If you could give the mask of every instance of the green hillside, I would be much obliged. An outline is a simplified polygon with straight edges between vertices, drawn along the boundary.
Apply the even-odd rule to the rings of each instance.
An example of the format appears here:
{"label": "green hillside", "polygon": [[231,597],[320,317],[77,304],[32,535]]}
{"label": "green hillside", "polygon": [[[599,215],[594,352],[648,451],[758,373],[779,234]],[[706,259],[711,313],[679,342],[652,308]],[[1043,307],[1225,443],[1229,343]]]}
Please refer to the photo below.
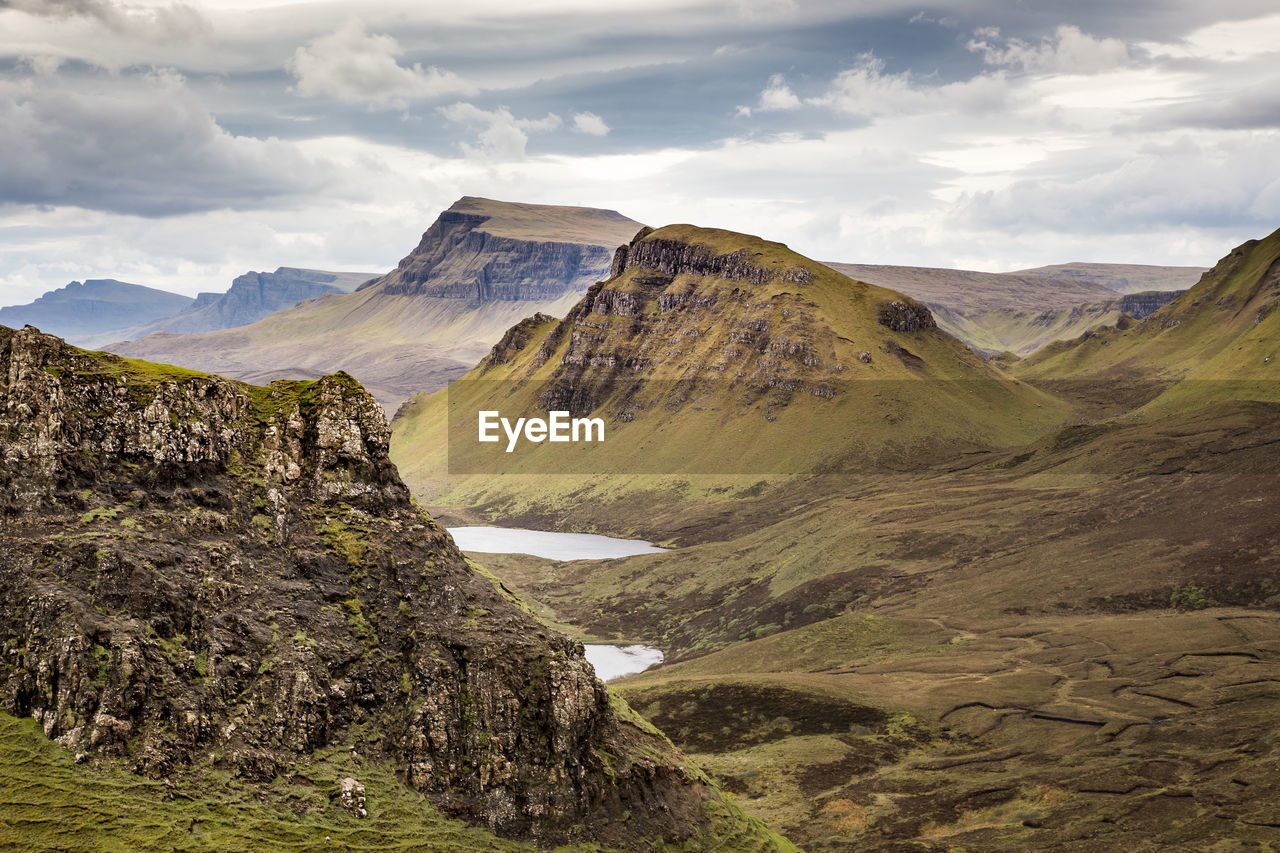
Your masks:
{"label": "green hillside", "polygon": [[[482,363],[447,390],[410,401],[395,422],[394,458],[408,484],[435,503],[470,505],[500,501],[515,511],[554,511],[567,495],[585,488],[601,499],[646,492],[666,493],[679,482],[685,489],[731,491],[821,472],[860,475],[882,469],[912,468],[961,452],[1023,442],[1062,418],[1065,410],[1049,396],[1012,381],[936,326],[927,310],[900,294],[852,280],[770,241],[726,231],[675,224],[647,234],[630,244],[624,270],[589,291],[563,321],[537,316],[513,328]],[[607,439],[593,444],[521,443],[509,454],[505,442],[477,442],[478,411],[497,410],[506,418],[543,415],[550,407],[603,419]]]}
{"label": "green hillside", "polygon": [[1038,381],[1068,380],[1076,383],[1121,382],[1159,385],[1166,389],[1141,411],[1151,416],[1223,400],[1280,400],[1280,363],[1274,360],[1280,335],[1280,317],[1274,309],[1280,298],[1280,230],[1261,240],[1251,240],[1234,249],[1185,294],[1140,322],[1101,329],[1075,340],[1050,345],[1016,368],[1019,376]]}

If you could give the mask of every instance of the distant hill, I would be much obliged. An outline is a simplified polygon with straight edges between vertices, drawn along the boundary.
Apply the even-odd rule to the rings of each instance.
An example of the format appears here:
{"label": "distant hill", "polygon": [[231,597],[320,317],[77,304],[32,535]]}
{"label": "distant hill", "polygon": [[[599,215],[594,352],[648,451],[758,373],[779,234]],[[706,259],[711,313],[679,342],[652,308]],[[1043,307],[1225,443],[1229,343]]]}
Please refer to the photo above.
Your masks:
{"label": "distant hill", "polygon": [[[939,326],[977,350],[990,354],[1008,350],[1024,356],[1055,340],[1070,339],[1089,330],[1116,321],[1122,312],[1141,317],[1192,284],[1203,272],[1202,268],[1103,264],[1068,264],[1009,273],[994,273],[953,269],[841,263],[827,265],[852,278],[896,290],[921,301],[933,311]],[[1155,293],[1169,293],[1159,298]]]}
{"label": "distant hill", "polygon": [[65,338],[71,343],[83,344],[92,337],[111,330],[172,315],[192,306],[195,301],[190,297],[150,287],[108,279],[74,281],[63,287],[48,292],[28,304],[0,308],[0,325],[16,328],[29,324]]}
{"label": "distant hill", "polygon": [[1027,269],[1004,274],[1023,276],[1041,276],[1067,281],[1080,281],[1100,284],[1118,293],[1127,294],[1153,290],[1185,290],[1192,286],[1206,270],[1201,267],[1095,263],[1074,262]]}
{"label": "distant hill", "polygon": [[348,294],[327,295],[238,328],[188,335],[157,333],[109,348],[117,353],[201,369],[256,383],[278,378],[312,379],[342,368],[360,380],[391,413],[412,393],[440,388],[473,366],[510,326],[537,312],[564,314],[589,286],[606,275],[614,248],[630,239],[642,225],[614,211],[589,208],[510,203],[466,196],[445,210],[396,269]]}
{"label": "distant hill", "polygon": [[192,333],[221,330],[250,324],[280,310],[292,307],[299,302],[333,293],[348,293],[379,274],[366,272],[333,272],[320,270],[280,267],[274,273],[248,272],[236,278],[229,289],[222,293],[201,292],[186,309],[170,316],[107,332],[87,344],[102,346],[120,341],[137,339],[153,332]]}
{"label": "distant hill", "polygon": [[1181,411],[1222,400],[1280,401],[1276,380],[1280,377],[1280,311],[1280,229],[1261,240],[1251,240],[1233,249],[1184,294],[1139,322],[1106,327],[1044,348],[1018,368],[1020,373],[1038,380],[1070,380],[1074,382],[1151,382],[1166,387],[1151,405],[1157,408]]}

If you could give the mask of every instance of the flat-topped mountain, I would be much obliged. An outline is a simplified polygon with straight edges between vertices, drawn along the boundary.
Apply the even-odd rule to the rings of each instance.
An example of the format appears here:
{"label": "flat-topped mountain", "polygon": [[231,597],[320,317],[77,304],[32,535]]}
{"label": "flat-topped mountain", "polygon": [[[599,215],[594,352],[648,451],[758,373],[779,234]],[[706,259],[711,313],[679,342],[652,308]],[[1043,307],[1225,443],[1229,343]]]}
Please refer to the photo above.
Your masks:
{"label": "flat-topped mountain", "polygon": [[1129,294],[1155,290],[1162,291],[1187,289],[1197,282],[1206,270],[1202,267],[1076,262],[1019,270],[1006,275],[1047,277],[1066,282],[1086,282],[1100,284],[1118,293]]}
{"label": "flat-topped mountain", "polygon": [[194,300],[190,297],[154,288],[108,279],[91,279],[83,282],[74,281],[63,287],[46,293],[31,303],[0,308],[0,324],[18,328],[29,323],[78,342],[86,342],[103,333],[139,323],[173,315],[193,305]]}
{"label": "flat-topped mountain", "polygon": [[[0,329],[0,502],[4,527],[0,527],[0,694],[4,712],[38,720],[45,734],[95,766],[127,756],[130,768],[149,776],[216,779],[224,773],[275,789],[305,781],[313,756],[335,749],[393,764],[401,779],[444,812],[498,833],[547,845],[583,841],[643,850],[658,839],[765,851],[792,849],[740,815],[704,777],[596,679],[580,645],[535,621],[507,592],[469,566],[446,533],[414,503],[387,456],[390,433],[379,406],[346,374],[259,388],[188,370],[75,349],[35,329]],[[362,811],[352,779],[344,808]]]}
{"label": "flat-topped mountain", "polygon": [[227,291],[221,293],[201,292],[185,310],[157,320],[109,331],[84,343],[90,346],[100,346],[142,337],[153,332],[192,333],[221,330],[250,324],[280,310],[289,308],[302,301],[336,293],[349,293],[378,274],[363,272],[340,272],[284,267],[279,267],[272,273],[251,271],[237,277]]}
{"label": "flat-topped mountain", "polygon": [[341,368],[359,378],[391,413],[412,393],[441,387],[470,368],[513,324],[539,311],[563,315],[590,285],[606,275],[614,247],[629,240],[641,226],[615,212],[588,208],[508,203],[466,196],[453,205],[427,230],[418,246],[391,272],[349,294],[323,297],[236,329],[193,335],[155,334],[111,348],[123,354],[176,363],[250,381],[266,381],[273,378],[312,378]]}

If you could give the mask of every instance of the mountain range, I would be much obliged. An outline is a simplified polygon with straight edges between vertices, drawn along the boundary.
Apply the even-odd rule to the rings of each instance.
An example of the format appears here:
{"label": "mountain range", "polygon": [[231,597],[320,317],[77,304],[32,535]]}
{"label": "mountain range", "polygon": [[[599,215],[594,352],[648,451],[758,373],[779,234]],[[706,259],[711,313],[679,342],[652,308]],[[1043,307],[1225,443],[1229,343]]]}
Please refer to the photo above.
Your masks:
{"label": "mountain range", "polygon": [[562,313],[607,271],[614,247],[630,239],[642,226],[611,210],[509,203],[465,196],[444,212],[424,234],[420,243],[394,270],[348,294],[322,298],[237,329],[189,335],[157,333],[110,348],[120,354],[186,365],[253,382],[279,378],[313,378],[342,368],[358,378],[391,413],[412,393],[441,387],[468,370],[511,325],[537,312]]}
{"label": "mountain range", "polygon": [[83,282],[74,281],[63,287],[46,293],[29,304],[0,307],[0,325],[19,328],[29,324],[81,343],[90,343],[99,336],[142,321],[147,322],[176,314],[195,304],[191,297],[149,287],[107,279],[91,279]]}
{"label": "mountain range", "polygon": [[[347,842],[507,850],[505,839],[640,849],[825,851],[1183,849],[1280,845],[1275,704],[1280,697],[1280,494],[1274,487],[1280,408],[1272,375],[1280,285],[1280,232],[1238,246],[1210,270],[1072,264],[1005,274],[862,266],[853,278],[761,237],[679,223],[651,230],[609,211],[464,200],[445,212],[396,270],[347,294],[326,295],[238,330],[143,338],[184,358],[257,354],[264,375],[311,347],[311,371],[342,357],[383,384],[379,404],[344,372],[256,387],[199,371],[76,349],[34,329],[2,330],[0,508],[4,707],[0,760],[14,769],[0,792],[41,839],[91,832],[98,802],[129,815],[114,829],[170,846],[189,836],[215,850],[238,832],[279,843],[288,813]],[[439,525],[459,520],[645,537],[671,550],[606,561],[559,562],[525,555],[460,554]],[[479,443],[479,412],[531,418],[555,410],[601,421],[604,441]],[[659,646],[665,665],[604,687],[591,678],[578,639]],[[411,376],[400,362],[448,353],[448,369]],[[389,427],[382,411],[419,386]],[[163,793],[139,787],[137,773],[165,780]],[[227,809],[259,821],[233,830]]]}

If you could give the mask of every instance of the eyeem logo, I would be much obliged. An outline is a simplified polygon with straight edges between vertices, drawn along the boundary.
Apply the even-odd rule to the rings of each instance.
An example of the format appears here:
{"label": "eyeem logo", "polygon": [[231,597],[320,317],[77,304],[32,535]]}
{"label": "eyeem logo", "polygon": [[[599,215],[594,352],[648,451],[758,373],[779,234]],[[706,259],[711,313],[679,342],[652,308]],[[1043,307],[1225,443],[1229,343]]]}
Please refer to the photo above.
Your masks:
{"label": "eyeem logo", "polygon": [[558,442],[604,441],[604,421],[600,418],[570,418],[569,411],[550,411],[548,419],[538,418],[518,418],[513,425],[509,419],[500,416],[500,411],[484,410],[478,412],[478,439],[481,443],[501,441],[498,431],[500,426],[507,438],[506,453],[512,453],[522,434],[525,439],[536,444],[543,441]]}

